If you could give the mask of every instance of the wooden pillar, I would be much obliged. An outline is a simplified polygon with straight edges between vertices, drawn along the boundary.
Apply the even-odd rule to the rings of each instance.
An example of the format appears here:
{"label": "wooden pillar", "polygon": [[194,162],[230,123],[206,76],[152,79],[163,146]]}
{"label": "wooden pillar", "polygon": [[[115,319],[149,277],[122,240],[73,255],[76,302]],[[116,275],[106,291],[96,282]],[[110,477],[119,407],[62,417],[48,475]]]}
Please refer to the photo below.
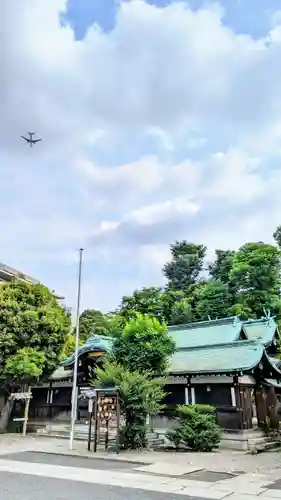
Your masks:
{"label": "wooden pillar", "polygon": [[255,389],[255,395],[257,414],[258,426],[263,428],[264,430],[266,426],[267,407],[266,398],[266,394],[264,388],[265,387],[260,386],[259,387]]}
{"label": "wooden pillar", "polygon": [[252,407],[252,401],[251,388],[249,387],[242,387],[240,393],[241,393],[242,401],[242,407],[243,413],[242,411],[243,421],[243,427],[246,429],[252,429],[253,424],[252,423],[253,414]]}
{"label": "wooden pillar", "polygon": [[237,406],[236,393],[235,388],[233,385],[230,389],[231,393],[231,397],[232,407],[236,407]]}
{"label": "wooden pillar", "polygon": [[196,403],[195,392],[195,388],[193,387],[191,387],[191,404],[195,405],[194,404]]}
{"label": "wooden pillar", "polygon": [[187,405],[191,404],[191,391],[190,380],[189,376],[186,380],[185,393],[185,405]]}
{"label": "wooden pillar", "polygon": [[243,429],[243,413],[241,397],[239,380],[239,376],[238,375],[234,375],[233,378],[233,382],[234,396],[236,404],[237,409],[239,413],[239,420],[240,424],[239,426],[242,431]]}

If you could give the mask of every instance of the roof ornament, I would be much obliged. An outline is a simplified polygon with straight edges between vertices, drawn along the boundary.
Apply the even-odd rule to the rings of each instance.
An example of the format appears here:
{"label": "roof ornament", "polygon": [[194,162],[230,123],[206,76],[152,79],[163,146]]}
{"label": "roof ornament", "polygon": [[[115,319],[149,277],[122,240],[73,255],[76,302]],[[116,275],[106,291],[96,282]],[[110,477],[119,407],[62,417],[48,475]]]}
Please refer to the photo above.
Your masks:
{"label": "roof ornament", "polygon": [[267,321],[267,323],[268,323],[276,317],[275,315],[273,316],[272,317],[270,309],[267,309],[263,308],[264,316]]}
{"label": "roof ornament", "polygon": [[233,321],[233,326],[234,328],[237,324],[239,318],[237,317],[239,316],[234,316]]}
{"label": "roof ornament", "polygon": [[217,321],[218,320],[218,316],[216,316],[213,320],[209,314],[208,315],[207,318],[208,316],[208,321]]}

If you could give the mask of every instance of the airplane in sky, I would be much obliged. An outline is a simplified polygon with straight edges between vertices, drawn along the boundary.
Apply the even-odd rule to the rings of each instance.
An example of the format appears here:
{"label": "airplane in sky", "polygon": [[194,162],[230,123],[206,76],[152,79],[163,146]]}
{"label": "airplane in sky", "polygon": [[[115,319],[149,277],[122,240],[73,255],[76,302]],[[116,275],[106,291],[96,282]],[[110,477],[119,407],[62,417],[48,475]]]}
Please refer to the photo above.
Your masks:
{"label": "airplane in sky", "polygon": [[33,137],[35,134],[36,133],[32,133],[28,132],[29,136],[29,138],[22,136],[21,136],[30,146],[31,147],[38,142],[42,141],[42,139],[41,138],[37,139],[33,139]]}

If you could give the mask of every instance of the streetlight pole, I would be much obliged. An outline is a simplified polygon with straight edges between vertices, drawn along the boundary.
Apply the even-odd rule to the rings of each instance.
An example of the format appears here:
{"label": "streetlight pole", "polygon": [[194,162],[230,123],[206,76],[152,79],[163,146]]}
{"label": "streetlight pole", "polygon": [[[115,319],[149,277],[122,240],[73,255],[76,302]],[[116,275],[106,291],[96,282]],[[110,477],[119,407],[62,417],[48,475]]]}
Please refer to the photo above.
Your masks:
{"label": "streetlight pole", "polygon": [[81,287],[82,268],[83,254],[83,250],[82,247],[79,251],[79,264],[78,277],[77,298],[76,321],[75,349],[75,354],[73,376],[72,394],[71,411],[71,423],[70,432],[69,447],[71,451],[73,448],[74,433],[76,416],[77,412],[77,383],[78,361],[79,339],[79,323],[80,309]]}

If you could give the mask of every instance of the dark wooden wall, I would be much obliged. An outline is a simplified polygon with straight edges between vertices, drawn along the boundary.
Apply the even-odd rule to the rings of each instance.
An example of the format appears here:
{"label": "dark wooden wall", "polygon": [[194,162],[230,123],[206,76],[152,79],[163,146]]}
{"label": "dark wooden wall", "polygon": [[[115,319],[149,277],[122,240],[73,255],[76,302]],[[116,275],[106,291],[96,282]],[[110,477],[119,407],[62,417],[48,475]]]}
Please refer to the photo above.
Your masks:
{"label": "dark wooden wall", "polygon": [[214,384],[212,385],[198,384],[194,386],[195,392],[195,400],[196,404],[206,404],[218,406],[232,406],[231,393],[231,386],[224,384]]}

